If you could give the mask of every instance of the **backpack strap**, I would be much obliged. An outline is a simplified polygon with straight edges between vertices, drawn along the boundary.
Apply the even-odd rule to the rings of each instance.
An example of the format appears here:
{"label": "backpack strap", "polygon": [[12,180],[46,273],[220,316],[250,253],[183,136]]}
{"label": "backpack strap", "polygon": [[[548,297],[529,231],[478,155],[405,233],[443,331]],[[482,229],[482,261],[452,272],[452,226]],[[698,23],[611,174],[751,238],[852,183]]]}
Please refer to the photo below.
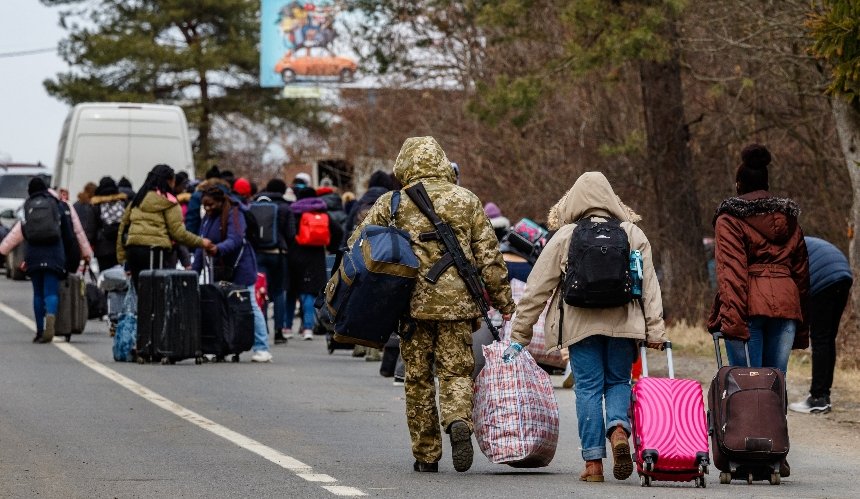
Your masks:
{"label": "backpack strap", "polygon": [[401,199],[401,191],[398,190],[393,192],[391,199],[390,214],[389,226],[395,226],[395,219],[397,211],[398,211]]}

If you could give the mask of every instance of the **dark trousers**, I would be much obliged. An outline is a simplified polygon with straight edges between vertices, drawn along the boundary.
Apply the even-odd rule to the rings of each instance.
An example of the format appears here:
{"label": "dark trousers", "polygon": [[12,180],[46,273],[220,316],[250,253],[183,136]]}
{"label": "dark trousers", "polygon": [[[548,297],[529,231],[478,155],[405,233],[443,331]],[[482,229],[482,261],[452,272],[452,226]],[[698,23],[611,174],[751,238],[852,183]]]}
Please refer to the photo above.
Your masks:
{"label": "dark trousers", "polygon": [[830,285],[811,297],[810,304],[810,336],[812,351],[812,379],[810,393],[813,398],[829,397],[833,379],[836,360],[836,341],[840,320],[848,299],[852,282],[851,280],[843,280]]}
{"label": "dark trousers", "polygon": [[132,282],[136,290],[138,289],[138,277],[140,272],[144,270],[165,268],[165,264],[167,264],[169,250],[165,248],[142,246],[126,246],[126,265],[127,271],[131,273]]}

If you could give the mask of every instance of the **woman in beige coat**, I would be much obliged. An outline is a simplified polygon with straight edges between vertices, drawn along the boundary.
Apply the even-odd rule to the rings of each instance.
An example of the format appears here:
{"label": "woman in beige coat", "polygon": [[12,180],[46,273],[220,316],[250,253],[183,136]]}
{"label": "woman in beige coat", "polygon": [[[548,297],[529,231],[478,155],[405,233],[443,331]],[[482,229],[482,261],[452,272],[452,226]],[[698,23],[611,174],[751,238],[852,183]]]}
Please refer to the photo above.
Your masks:
{"label": "woman in beige coat", "polygon": [[[546,344],[552,349],[568,348],[576,384],[576,405],[579,435],[586,467],[579,479],[591,482],[603,481],[602,459],[606,457],[605,438],[610,439],[614,460],[613,475],[621,481],[632,474],[633,466],[628,439],[630,425],[627,413],[630,399],[631,367],[637,356],[636,341],[645,341],[650,348],[660,348],[665,340],[661,293],[654,268],[650,243],[640,228],[634,224],[641,218],[620,202],[605,176],[598,172],[586,172],[550,211],[550,229],[558,229],[540,255],[529,277],[525,294],[518,306],[512,329],[512,341],[526,346],[532,338],[532,328],[548,301],[552,300],[546,320]],[[621,226],[627,235],[631,251],[639,250],[642,254],[644,315],[638,301],[611,308],[578,308],[567,305],[560,299],[571,239],[577,222],[586,218],[597,223],[611,218],[621,221]],[[560,300],[564,309],[564,322],[560,325]]]}

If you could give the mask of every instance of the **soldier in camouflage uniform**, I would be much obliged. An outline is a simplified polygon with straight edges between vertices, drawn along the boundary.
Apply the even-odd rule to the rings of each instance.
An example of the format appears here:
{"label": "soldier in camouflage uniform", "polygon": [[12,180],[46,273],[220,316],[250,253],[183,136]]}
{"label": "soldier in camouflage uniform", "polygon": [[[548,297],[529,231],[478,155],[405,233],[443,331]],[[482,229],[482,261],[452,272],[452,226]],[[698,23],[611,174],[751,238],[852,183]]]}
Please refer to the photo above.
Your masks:
{"label": "soldier in camouflage uniform", "polygon": [[[440,393],[441,425],[451,437],[454,466],[457,471],[468,471],[472,461],[472,428],[473,388],[471,376],[474,364],[471,346],[474,327],[480,313],[455,267],[449,267],[434,285],[425,279],[430,268],[445,254],[441,241],[419,241],[419,234],[433,231],[433,226],[404,192],[394,223],[411,235],[413,248],[420,263],[420,274],[411,301],[410,314],[417,324],[410,339],[402,341],[401,348],[406,367],[405,380],[406,410],[416,471],[437,471],[442,449],[440,425],[432,367],[435,361]],[[406,139],[396,161],[393,173],[406,188],[422,181],[439,216],[451,226],[466,256],[478,269],[494,306],[508,319],[515,309],[507,276],[507,269],[498,248],[498,240],[477,196],[455,184],[455,173],[441,146],[431,136]],[[379,198],[362,224],[388,225],[391,215],[390,206],[391,192]],[[351,247],[360,232],[360,226],[348,241]]]}

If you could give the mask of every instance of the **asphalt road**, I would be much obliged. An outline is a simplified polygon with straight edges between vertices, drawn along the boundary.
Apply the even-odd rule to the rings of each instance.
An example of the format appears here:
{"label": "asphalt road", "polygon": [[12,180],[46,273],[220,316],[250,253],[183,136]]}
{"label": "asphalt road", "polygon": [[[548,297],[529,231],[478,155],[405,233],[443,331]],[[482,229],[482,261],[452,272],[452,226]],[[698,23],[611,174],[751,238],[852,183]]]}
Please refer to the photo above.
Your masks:
{"label": "asphalt road", "polygon": [[274,347],[274,363],[266,365],[251,364],[246,357],[238,364],[139,365],[113,362],[106,324],[91,320],[86,334],[73,337],[70,349],[63,340],[48,346],[31,344],[32,330],[3,309],[4,305],[32,319],[30,284],[1,280],[0,285],[0,497],[336,497],[340,494],[388,497],[637,497],[860,497],[860,485],[852,480],[860,460],[856,428],[845,428],[808,416],[791,416],[793,475],[779,486],[742,484],[720,485],[712,468],[707,489],[694,489],[691,484],[659,484],[649,489],[640,488],[636,475],[623,482],[613,481],[608,460],[607,483],[588,484],[577,481],[581,469],[572,390],[556,389],[561,411],[561,433],[558,453],[549,467],[531,471],[490,464],[477,448],[473,469],[465,474],[454,473],[447,444],[439,474],[414,474],[404,411],[403,389],[378,375],[378,363],[367,363],[342,351],[328,356],[321,338]]}

